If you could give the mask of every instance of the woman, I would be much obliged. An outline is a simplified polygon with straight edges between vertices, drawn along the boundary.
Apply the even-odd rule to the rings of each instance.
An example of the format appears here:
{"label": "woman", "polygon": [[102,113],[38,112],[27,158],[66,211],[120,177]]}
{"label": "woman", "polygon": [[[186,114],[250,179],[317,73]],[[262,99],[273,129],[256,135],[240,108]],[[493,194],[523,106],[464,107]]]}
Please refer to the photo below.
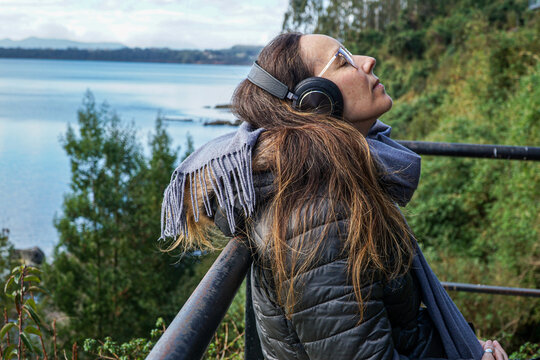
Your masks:
{"label": "woman", "polygon": [[[252,298],[263,356],[269,359],[329,359],[466,358],[508,360],[506,354],[498,342],[478,343],[472,332],[427,266],[396,204],[405,205],[411,197],[419,178],[419,157],[388,138],[390,128],[376,120],[392,107],[392,100],[373,72],[375,58],[351,55],[337,40],[323,35],[282,34],[263,49],[248,78],[239,85],[233,97],[233,110],[244,123],[237,133],[216,139],[191,156],[175,172],[165,195],[162,216],[162,237],[179,236],[173,247],[211,247],[203,232],[211,219],[227,235],[244,233],[252,245],[254,258],[251,275]],[[429,310],[419,308],[422,301]]]}

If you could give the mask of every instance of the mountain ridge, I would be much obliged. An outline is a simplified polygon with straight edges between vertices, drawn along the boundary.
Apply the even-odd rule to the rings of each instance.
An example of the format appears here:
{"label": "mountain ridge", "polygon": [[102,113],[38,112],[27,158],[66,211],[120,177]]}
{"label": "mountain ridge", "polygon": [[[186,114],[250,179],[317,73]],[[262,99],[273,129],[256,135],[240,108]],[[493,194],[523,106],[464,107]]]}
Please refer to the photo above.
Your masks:
{"label": "mountain ridge", "polygon": [[51,49],[60,50],[74,48],[88,50],[115,50],[127,47],[126,45],[114,42],[82,42],[70,40],[50,38],[29,37],[21,40],[13,40],[6,38],[0,40],[0,47],[7,48],[38,49]]}

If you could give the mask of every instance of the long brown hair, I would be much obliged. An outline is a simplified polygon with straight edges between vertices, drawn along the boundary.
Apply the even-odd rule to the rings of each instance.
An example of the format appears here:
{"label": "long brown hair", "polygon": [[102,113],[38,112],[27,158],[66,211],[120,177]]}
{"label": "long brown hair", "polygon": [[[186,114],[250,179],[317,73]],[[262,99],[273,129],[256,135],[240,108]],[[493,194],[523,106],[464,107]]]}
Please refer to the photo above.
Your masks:
{"label": "long brown hair", "polygon": [[[278,300],[290,314],[296,300],[295,281],[316,262],[318,251],[324,246],[326,230],[322,231],[318,239],[311,239],[308,245],[302,238],[293,245],[287,243],[288,224],[296,222],[300,227],[294,231],[300,235],[312,225],[311,219],[302,218],[307,209],[316,207],[318,199],[314,194],[325,194],[327,210],[325,225],[337,220],[345,210],[348,225],[343,247],[348,259],[348,268],[361,314],[363,307],[361,286],[378,274],[387,279],[395,278],[407,271],[411,263],[414,250],[412,237],[399,210],[380,184],[381,173],[363,135],[344,120],[330,116],[293,110],[289,100],[280,100],[245,79],[237,88],[232,99],[233,112],[241,119],[257,127],[264,127],[267,131],[261,134],[260,143],[264,144],[266,157],[270,154],[269,167],[274,175],[275,193],[270,204],[271,233],[266,240],[275,285],[279,295]],[[297,33],[287,33],[278,36],[263,49],[258,57],[258,62],[265,70],[292,89],[302,80],[313,75],[313,70],[300,54],[300,39],[302,35]],[[253,163],[257,162],[257,152]]]}

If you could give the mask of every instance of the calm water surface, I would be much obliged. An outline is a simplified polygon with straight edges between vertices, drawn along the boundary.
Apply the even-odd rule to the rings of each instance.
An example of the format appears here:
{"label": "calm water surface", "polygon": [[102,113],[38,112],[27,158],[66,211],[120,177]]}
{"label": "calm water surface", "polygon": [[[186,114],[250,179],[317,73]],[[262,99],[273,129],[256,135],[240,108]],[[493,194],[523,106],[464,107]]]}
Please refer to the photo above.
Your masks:
{"label": "calm water surface", "polygon": [[126,121],[134,121],[141,142],[145,145],[158,113],[168,118],[183,119],[193,119],[193,122],[167,122],[169,132],[173,138],[176,146],[184,146],[187,132],[191,134],[197,147],[214,137],[234,130],[233,126],[203,126],[202,122],[211,119],[233,119],[232,114],[213,109],[214,105],[229,103],[234,88],[248,73],[249,67],[237,66],[68,61],[45,60],[0,59],[0,228],[10,228],[10,239],[18,249],[39,245],[47,254],[51,253],[58,236],[52,224],[54,216],[61,214],[62,197],[69,189],[70,172],[68,159],[59,142],[59,136],[65,133],[68,123],[75,124],[77,110],[87,89],[92,91],[98,103],[105,101]]}

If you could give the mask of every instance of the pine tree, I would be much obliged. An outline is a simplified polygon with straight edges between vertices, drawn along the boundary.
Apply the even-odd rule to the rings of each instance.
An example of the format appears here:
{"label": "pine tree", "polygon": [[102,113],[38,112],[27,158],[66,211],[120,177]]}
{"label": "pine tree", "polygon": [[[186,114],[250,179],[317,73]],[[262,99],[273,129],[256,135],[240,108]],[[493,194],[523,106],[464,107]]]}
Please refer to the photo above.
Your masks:
{"label": "pine tree", "polygon": [[97,107],[92,94],[88,92],[79,111],[77,129],[70,126],[61,142],[70,159],[72,175],[69,195],[65,195],[62,215],[54,221],[61,239],[55,249],[53,263],[45,270],[47,287],[51,290],[54,307],[66,315],[68,320],[61,326],[60,336],[71,342],[91,337],[101,339],[110,335],[121,341],[148,334],[159,315],[170,321],[181,306],[169,295],[177,287],[189,264],[188,260],[179,261],[159,250],[158,245],[161,198],[176,161],[176,151],[171,148],[171,141],[159,119],[156,124],[156,132],[150,140],[151,159],[145,159],[132,126],[123,125],[115,114],[106,106]]}

